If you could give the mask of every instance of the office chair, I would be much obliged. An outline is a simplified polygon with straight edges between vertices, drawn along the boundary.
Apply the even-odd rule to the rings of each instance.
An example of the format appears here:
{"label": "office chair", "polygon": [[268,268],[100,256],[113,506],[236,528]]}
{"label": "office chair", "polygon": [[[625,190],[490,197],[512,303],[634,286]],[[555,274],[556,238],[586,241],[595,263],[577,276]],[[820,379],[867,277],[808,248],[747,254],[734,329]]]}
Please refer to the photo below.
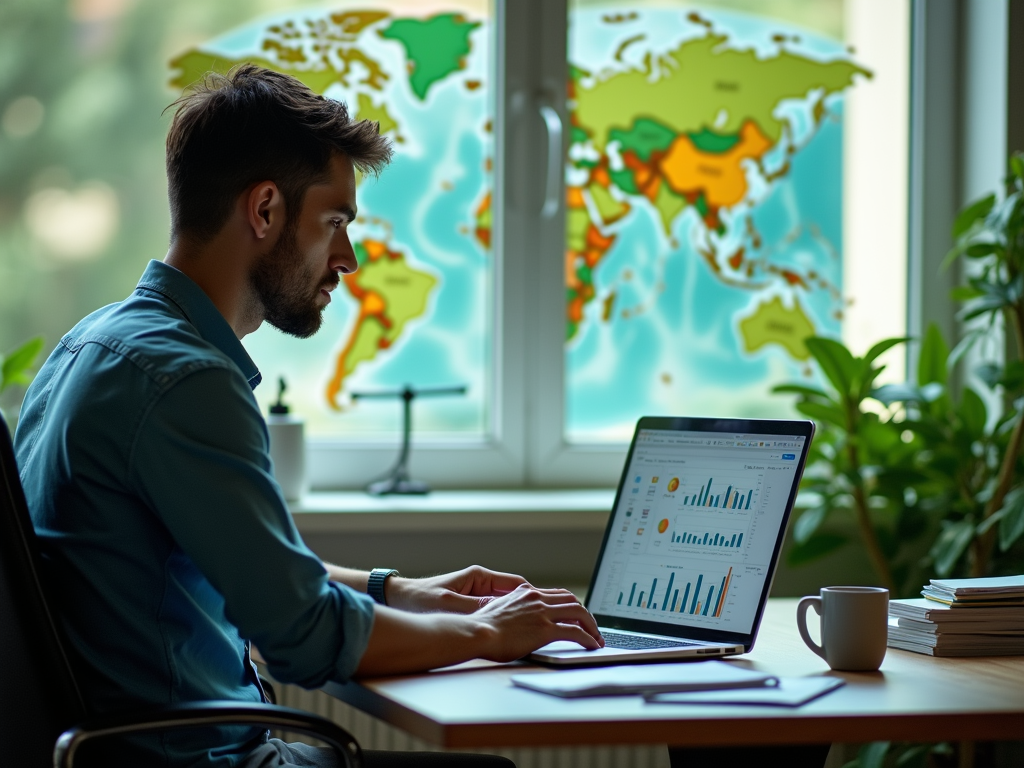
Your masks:
{"label": "office chair", "polygon": [[352,735],[329,720],[298,710],[273,705],[225,701],[175,705],[93,717],[86,705],[53,615],[49,609],[38,569],[40,554],[20,480],[10,433],[0,416],[0,617],[0,760],[24,768],[71,768],[81,744],[95,739],[143,732],[217,725],[244,725],[261,726],[306,734],[326,742],[338,752],[347,768],[362,768],[362,752]]}

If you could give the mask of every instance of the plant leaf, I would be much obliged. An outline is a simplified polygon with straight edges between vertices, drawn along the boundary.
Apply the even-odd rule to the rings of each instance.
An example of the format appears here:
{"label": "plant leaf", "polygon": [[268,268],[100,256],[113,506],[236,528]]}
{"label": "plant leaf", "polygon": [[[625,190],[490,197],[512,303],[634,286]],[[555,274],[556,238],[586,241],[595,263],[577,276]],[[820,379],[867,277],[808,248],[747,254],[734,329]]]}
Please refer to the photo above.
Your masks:
{"label": "plant leaf", "polygon": [[943,521],[943,529],[930,550],[930,554],[935,563],[936,572],[943,577],[948,576],[974,537],[974,524],[966,519],[955,522]]}
{"label": "plant leaf", "polygon": [[986,197],[976,201],[965,208],[959,213],[952,227],[952,236],[954,240],[958,240],[980,220],[985,219],[994,207],[996,200],[995,194],[991,194]]}
{"label": "plant leaf", "polygon": [[1000,549],[1005,552],[1024,534],[1024,487],[1018,486],[1009,491],[1006,496],[1001,510],[1002,514],[999,523],[999,541]]}
{"label": "plant leaf", "polygon": [[847,427],[845,416],[843,412],[838,406],[810,401],[801,401],[796,404],[796,409],[801,413],[819,422],[827,422],[845,430]]}
{"label": "plant leaf", "polygon": [[923,385],[933,382],[946,383],[947,379],[946,365],[949,354],[949,350],[936,323],[930,323],[926,331],[919,356],[917,376],[919,385]]}
{"label": "plant leaf", "polygon": [[984,402],[973,389],[965,388],[962,397],[958,414],[965,427],[972,437],[976,439],[984,435],[987,418],[987,410]]}
{"label": "plant leaf", "polygon": [[960,360],[978,340],[982,338],[985,334],[982,329],[976,329],[966,334],[957,344],[950,353],[947,362],[947,369],[952,370]]}
{"label": "plant leaf", "polygon": [[976,376],[990,388],[994,389],[999,382],[1002,376],[1002,371],[1000,367],[992,363],[987,363],[978,366],[974,371]]}
{"label": "plant leaf", "polygon": [[823,337],[814,336],[805,339],[805,345],[819,364],[826,376],[841,395],[849,393],[857,373],[857,363],[851,353],[844,345],[837,341]]}
{"label": "plant leaf", "polygon": [[891,348],[900,344],[910,341],[910,337],[900,337],[887,339],[877,343],[867,352],[863,359],[865,364],[870,365],[872,362]]}
{"label": "plant leaf", "polygon": [[890,742],[875,742],[865,745],[859,750],[858,757],[860,768],[883,768],[884,761],[890,747]]}
{"label": "plant leaf", "polygon": [[38,336],[29,340],[14,350],[8,353],[3,360],[2,367],[2,386],[6,387],[12,384],[28,384],[32,378],[27,374],[45,344],[42,336]]}
{"label": "plant leaf", "polygon": [[815,397],[825,399],[829,399],[827,394],[822,390],[802,385],[792,384],[775,386],[771,391],[776,394],[798,394],[805,397]]}
{"label": "plant leaf", "polygon": [[802,544],[807,542],[817,530],[827,514],[828,508],[825,504],[817,507],[804,511],[797,520],[794,526],[793,534],[795,543]]}
{"label": "plant leaf", "polygon": [[895,402],[928,402],[924,389],[911,383],[894,383],[884,385],[872,391],[871,396],[888,406]]}

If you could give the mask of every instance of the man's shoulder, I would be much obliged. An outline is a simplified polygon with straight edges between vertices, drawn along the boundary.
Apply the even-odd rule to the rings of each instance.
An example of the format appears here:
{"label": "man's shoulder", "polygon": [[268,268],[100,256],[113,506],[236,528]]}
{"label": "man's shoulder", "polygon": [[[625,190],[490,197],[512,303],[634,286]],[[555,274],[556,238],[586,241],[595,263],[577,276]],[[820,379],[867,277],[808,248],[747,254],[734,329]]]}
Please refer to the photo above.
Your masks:
{"label": "man's shoulder", "polygon": [[88,315],[61,339],[60,344],[74,355],[91,346],[99,357],[132,366],[155,383],[166,386],[197,370],[215,368],[240,373],[227,355],[204,338],[182,310],[164,297],[146,290],[138,290],[125,300],[102,308]]}

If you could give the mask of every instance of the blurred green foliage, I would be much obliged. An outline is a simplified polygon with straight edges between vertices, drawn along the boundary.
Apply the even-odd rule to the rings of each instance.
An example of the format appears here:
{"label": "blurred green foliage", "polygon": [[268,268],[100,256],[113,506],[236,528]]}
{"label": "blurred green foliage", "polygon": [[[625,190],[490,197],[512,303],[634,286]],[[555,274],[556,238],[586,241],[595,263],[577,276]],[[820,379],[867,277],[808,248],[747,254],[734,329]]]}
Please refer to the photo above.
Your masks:
{"label": "blurred green foliage", "polygon": [[[164,139],[170,116],[162,110],[179,95],[169,87],[168,60],[175,54],[268,11],[299,4],[292,0],[179,0],[169,3],[129,0],[5,0],[0,5],[0,349],[8,349],[22,339],[38,333],[55,342],[87,313],[130,294],[149,259],[162,259],[167,247],[169,224],[164,167]],[[114,231],[88,253],[59,253],[31,225],[57,233],[64,242],[87,237],[90,210],[52,204],[54,200],[75,203],[82,190],[101,188],[113,205]],[[58,195],[38,196],[43,190],[58,191]]]}

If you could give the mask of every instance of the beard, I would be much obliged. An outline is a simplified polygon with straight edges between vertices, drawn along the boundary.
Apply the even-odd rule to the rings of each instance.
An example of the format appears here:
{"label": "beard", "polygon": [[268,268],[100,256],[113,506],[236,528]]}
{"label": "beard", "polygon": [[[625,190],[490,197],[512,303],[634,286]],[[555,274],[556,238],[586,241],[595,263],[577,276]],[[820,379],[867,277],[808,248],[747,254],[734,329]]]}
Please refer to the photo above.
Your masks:
{"label": "beard", "polygon": [[317,300],[322,289],[335,287],[338,283],[338,276],[333,272],[318,279],[315,267],[306,264],[301,253],[296,246],[296,226],[289,224],[270,251],[258,257],[250,272],[249,279],[256,298],[262,306],[263,319],[284,333],[300,338],[308,338],[319,330],[323,321],[322,313],[326,306],[318,306]]}

